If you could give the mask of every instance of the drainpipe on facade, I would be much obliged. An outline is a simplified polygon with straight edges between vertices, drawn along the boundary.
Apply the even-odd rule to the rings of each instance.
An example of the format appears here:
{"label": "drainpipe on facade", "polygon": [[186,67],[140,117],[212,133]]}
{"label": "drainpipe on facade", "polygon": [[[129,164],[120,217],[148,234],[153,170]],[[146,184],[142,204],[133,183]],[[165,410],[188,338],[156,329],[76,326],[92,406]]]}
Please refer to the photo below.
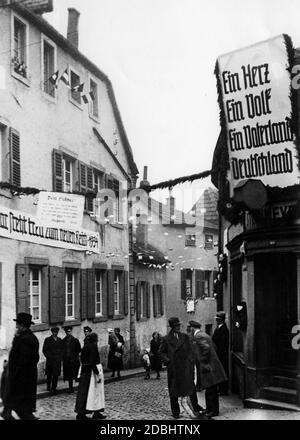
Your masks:
{"label": "drainpipe on facade", "polygon": [[[136,359],[136,325],[135,302],[135,271],[133,257],[133,225],[128,219],[128,228],[129,250],[129,303],[130,325],[130,367],[133,368],[135,367]],[[132,177],[131,179],[129,191],[136,187],[136,177]],[[128,202],[128,212],[130,212],[132,202]]]}

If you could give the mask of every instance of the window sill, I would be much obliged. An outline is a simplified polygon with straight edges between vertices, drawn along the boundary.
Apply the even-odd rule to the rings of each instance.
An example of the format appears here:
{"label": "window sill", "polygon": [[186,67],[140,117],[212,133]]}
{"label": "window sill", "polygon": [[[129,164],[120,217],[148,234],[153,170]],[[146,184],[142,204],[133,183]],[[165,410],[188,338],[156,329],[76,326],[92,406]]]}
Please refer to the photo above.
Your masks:
{"label": "window sill", "polygon": [[112,320],[119,320],[124,319],[125,315],[121,314],[117,315],[114,315],[112,318]]}
{"label": "window sill", "polygon": [[75,320],[66,320],[62,323],[62,327],[67,326],[77,326],[81,325],[81,320],[77,319],[73,319]]}
{"label": "window sill", "polygon": [[91,119],[98,124],[100,124],[100,122],[99,117],[92,115],[94,114],[89,113],[89,118]]}
{"label": "window sill", "polygon": [[31,326],[31,330],[34,332],[49,330],[50,326],[49,324],[45,323],[41,323],[39,324],[35,324]]}
{"label": "window sill", "polygon": [[47,93],[43,90],[42,91],[42,96],[48,101],[53,104],[57,104],[57,96],[56,93],[54,97],[51,95]]}
{"label": "window sill", "polygon": [[69,97],[69,102],[70,102],[76,107],[80,110],[83,111],[83,110],[82,103],[81,105],[78,101],[74,100],[70,95]]}
{"label": "window sill", "polygon": [[27,77],[23,77],[23,76],[14,71],[13,66],[11,69],[11,76],[18,80],[28,87],[30,87],[30,82],[28,78]]}
{"label": "window sill", "polygon": [[139,322],[145,322],[149,320],[150,318],[145,317],[141,317],[138,321]]}
{"label": "window sill", "polygon": [[108,318],[107,316],[96,316],[96,317],[92,319],[93,324],[94,323],[105,322],[109,319]]}
{"label": "window sill", "polygon": [[113,223],[109,225],[113,227],[114,227],[114,228],[122,230],[124,229],[124,225],[123,224]]}

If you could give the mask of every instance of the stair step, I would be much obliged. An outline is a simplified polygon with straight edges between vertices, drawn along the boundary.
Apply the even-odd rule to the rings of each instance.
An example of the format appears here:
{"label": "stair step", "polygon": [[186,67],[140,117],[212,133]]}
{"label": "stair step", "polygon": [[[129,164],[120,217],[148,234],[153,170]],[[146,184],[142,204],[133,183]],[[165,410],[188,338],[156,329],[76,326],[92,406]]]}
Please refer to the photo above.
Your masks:
{"label": "stair step", "polygon": [[260,397],[264,399],[272,400],[282,402],[293,404],[297,404],[297,390],[283,387],[275,386],[270,386],[266,387],[263,387],[260,391]]}
{"label": "stair step", "polygon": [[287,388],[292,389],[296,389],[297,385],[297,382],[295,378],[288,377],[284,376],[273,376],[272,379],[272,386]]}
{"label": "stair step", "polygon": [[266,399],[258,398],[257,399],[253,398],[246,398],[243,403],[245,408],[266,409],[294,411],[300,412],[300,407],[296,405],[278,401]]}

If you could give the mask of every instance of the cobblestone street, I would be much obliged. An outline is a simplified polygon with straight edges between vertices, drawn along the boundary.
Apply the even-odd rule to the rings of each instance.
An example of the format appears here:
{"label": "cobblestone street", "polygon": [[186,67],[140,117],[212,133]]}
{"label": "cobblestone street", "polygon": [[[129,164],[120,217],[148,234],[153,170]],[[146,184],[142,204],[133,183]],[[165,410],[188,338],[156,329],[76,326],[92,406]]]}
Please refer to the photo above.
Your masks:
{"label": "cobblestone street", "polygon": [[[150,380],[145,381],[143,376],[135,377],[109,383],[105,384],[106,412],[107,420],[173,420],[170,410],[167,383],[167,373],[162,371],[161,380],[156,380],[154,373]],[[231,395],[224,397],[220,397],[220,415],[214,420],[300,420],[300,412],[294,412],[274,410],[248,409],[244,408],[241,400],[236,396]],[[73,394],[63,393],[58,395],[37,400],[37,410],[36,415],[42,420],[75,420],[76,415],[74,411],[76,396],[76,392]],[[199,403],[205,407],[204,393],[198,393]],[[187,414],[182,413],[179,420],[192,420]]]}

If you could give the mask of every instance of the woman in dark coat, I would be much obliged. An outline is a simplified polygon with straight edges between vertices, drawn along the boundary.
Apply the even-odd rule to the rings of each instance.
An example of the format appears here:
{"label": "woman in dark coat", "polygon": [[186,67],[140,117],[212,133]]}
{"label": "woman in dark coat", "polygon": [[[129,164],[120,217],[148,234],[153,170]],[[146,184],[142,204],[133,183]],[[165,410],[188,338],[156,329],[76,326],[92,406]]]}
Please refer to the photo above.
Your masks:
{"label": "woman in dark coat", "polygon": [[161,337],[159,333],[155,331],[152,335],[152,338],[150,342],[150,353],[151,369],[155,371],[157,375],[156,379],[160,379],[160,373],[162,366],[162,362],[158,353],[159,348],[161,343]]}
{"label": "woman in dark coat", "polygon": [[[96,333],[91,333],[85,337],[84,346],[81,353],[81,372],[77,396],[76,400],[75,411],[77,414],[76,420],[82,420],[89,419],[86,415],[87,411],[86,409],[89,389],[92,372],[99,376],[99,371],[97,367],[100,363],[100,358],[97,345],[98,337]],[[98,411],[94,411],[92,419],[104,419],[107,417],[100,413],[101,407]]]}
{"label": "woman in dark coat", "polygon": [[64,381],[68,380],[69,384],[69,391],[70,393],[74,392],[73,387],[73,380],[76,380],[77,378],[80,365],[79,355],[81,351],[80,341],[72,335],[72,327],[66,326],[64,329],[66,333],[66,337],[62,340],[63,354],[63,371]]}
{"label": "woman in dark coat", "polygon": [[113,333],[109,331],[109,344],[108,363],[107,367],[113,371],[111,377],[115,377],[115,370],[119,379],[121,377],[120,372],[123,368],[123,351],[124,339],[120,332],[120,328],[115,328]]}
{"label": "woman in dark coat", "polygon": [[37,364],[39,360],[39,341],[30,329],[32,316],[26,313],[19,313],[16,320],[17,331],[12,343],[12,347],[9,355],[8,364],[8,390],[6,402],[6,407],[10,410],[14,410],[21,419],[26,420],[35,420],[36,418],[32,413],[36,411],[37,374]]}

